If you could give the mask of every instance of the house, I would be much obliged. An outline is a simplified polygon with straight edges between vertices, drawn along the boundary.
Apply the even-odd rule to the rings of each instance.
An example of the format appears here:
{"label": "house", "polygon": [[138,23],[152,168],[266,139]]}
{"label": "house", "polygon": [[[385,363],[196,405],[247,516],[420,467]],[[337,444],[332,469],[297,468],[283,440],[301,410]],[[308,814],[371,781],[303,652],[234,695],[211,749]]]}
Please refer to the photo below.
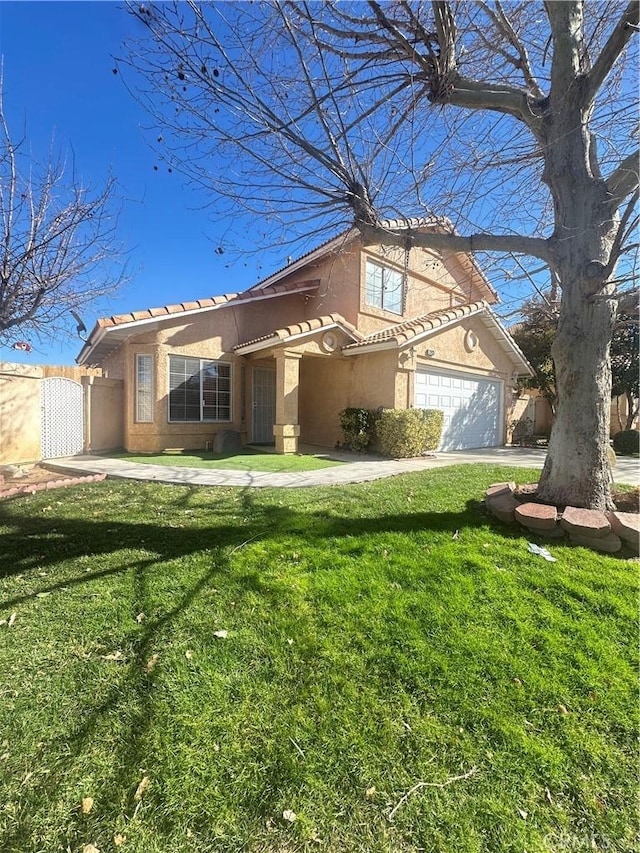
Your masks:
{"label": "house", "polygon": [[[338,413],[346,407],[441,408],[446,414],[441,450],[502,445],[516,378],[531,371],[523,355],[490,308],[499,298],[470,254],[363,245],[357,232],[349,229],[242,292],[99,319],[77,359],[80,364],[102,367],[104,377],[124,383],[124,447],[133,452],[154,452],[170,448],[195,449],[208,447],[218,431],[238,431],[246,444],[275,444],[278,453],[295,453],[299,443],[333,447],[342,438]],[[420,220],[420,228],[443,229],[447,226],[435,220]]]}

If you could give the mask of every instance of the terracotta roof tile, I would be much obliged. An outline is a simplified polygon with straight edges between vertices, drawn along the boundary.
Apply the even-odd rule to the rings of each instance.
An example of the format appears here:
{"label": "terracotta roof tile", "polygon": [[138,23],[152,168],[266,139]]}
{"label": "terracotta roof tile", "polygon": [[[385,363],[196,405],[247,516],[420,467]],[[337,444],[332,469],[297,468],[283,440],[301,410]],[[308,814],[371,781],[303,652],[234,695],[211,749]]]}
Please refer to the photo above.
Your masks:
{"label": "terracotta roof tile", "polygon": [[358,348],[364,348],[375,344],[395,342],[397,346],[401,346],[425,332],[433,331],[446,324],[476,313],[484,309],[487,305],[483,300],[478,302],[426,314],[383,329],[367,336],[362,340],[348,345],[342,349],[351,350]]}
{"label": "terracotta roof tile", "polygon": [[131,323],[142,320],[171,316],[186,312],[204,309],[234,302],[248,301],[300,292],[308,292],[318,287],[319,283],[317,280],[306,280],[290,283],[276,284],[259,291],[249,290],[238,293],[229,293],[199,300],[192,301],[158,307],[154,307],[130,313],[101,318],[97,322],[98,328],[104,328]]}
{"label": "terracotta roof tile", "polygon": [[284,342],[293,337],[306,333],[312,333],[323,328],[339,325],[356,339],[362,337],[355,327],[344,319],[340,314],[335,313],[303,321],[274,331],[270,333],[235,346],[234,350],[266,342]]}

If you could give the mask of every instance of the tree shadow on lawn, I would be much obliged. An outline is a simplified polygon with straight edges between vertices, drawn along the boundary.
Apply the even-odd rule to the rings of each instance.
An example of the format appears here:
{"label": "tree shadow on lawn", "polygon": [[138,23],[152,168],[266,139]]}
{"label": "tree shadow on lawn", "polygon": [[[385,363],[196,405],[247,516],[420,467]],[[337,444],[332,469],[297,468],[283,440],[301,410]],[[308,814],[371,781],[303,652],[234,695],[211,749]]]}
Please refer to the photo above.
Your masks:
{"label": "tree shadow on lawn", "polygon": [[[39,732],[43,742],[42,755],[47,768],[45,797],[42,787],[23,785],[17,789],[21,817],[0,841],[3,851],[27,851],[36,841],[39,823],[47,824],[47,808],[59,808],[69,797],[70,780],[77,779],[76,791],[87,774],[86,762],[95,741],[109,732],[109,720],[117,717],[120,727],[107,772],[98,777],[90,794],[104,805],[93,813],[81,814],[79,798],[67,812],[55,843],[61,849],[79,846],[104,835],[107,822],[114,832],[124,831],[140,806],[135,797],[136,788],[150,762],[148,751],[149,733],[154,724],[156,671],[148,663],[178,620],[217,582],[216,578],[232,572],[233,553],[252,541],[300,536],[308,547],[327,538],[430,530],[448,535],[486,522],[474,500],[459,512],[412,512],[356,518],[330,515],[320,510],[300,510],[267,502],[257,503],[250,492],[243,496],[244,509],[253,511],[250,523],[231,523],[222,515],[213,517],[210,525],[173,528],[160,524],[36,515],[25,517],[13,512],[10,505],[0,505],[0,523],[11,530],[3,536],[0,558],[0,578],[80,560],[127,552],[116,566],[86,572],[86,560],[78,563],[76,572],[48,583],[45,578],[30,592],[0,601],[0,609],[6,610],[60,589],[71,589],[111,576],[133,572],[133,588],[130,605],[132,624],[137,613],[153,614],[141,624],[135,636],[128,634],[126,659],[108,666],[118,667],[118,674],[94,700],[75,707],[65,720],[65,731],[46,740],[46,732]],[[167,597],[175,599],[172,605],[160,611],[150,589],[151,574],[164,563],[206,552],[208,569]],[[240,592],[270,594],[268,588],[257,583],[253,573],[233,578]],[[182,489],[171,502],[171,507],[185,504]],[[108,631],[104,647],[114,643],[113,632]],[[155,808],[155,817],[161,821],[162,808]],[[134,557],[143,549],[144,557]]]}

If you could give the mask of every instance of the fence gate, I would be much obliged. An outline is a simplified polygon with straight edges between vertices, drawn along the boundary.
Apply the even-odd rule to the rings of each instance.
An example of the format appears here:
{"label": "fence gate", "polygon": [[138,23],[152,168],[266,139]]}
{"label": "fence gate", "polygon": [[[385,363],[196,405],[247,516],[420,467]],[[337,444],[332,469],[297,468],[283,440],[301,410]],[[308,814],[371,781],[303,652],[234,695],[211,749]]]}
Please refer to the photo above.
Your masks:
{"label": "fence gate", "polygon": [[43,460],[82,453],[84,449],[84,420],[83,387],[79,382],[61,377],[50,377],[42,380],[41,453]]}

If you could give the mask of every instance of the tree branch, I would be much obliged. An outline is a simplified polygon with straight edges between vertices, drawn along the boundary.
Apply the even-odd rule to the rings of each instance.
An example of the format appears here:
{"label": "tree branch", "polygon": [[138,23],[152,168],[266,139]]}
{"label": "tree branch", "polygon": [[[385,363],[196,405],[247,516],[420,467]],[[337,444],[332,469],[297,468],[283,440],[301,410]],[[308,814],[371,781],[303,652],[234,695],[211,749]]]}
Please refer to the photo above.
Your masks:
{"label": "tree branch", "polygon": [[587,76],[587,103],[591,103],[621,54],[624,50],[633,33],[637,31],[640,7],[637,0],[631,0]]}
{"label": "tree branch", "polygon": [[505,235],[482,233],[465,236],[452,233],[444,233],[440,230],[427,230],[430,226],[421,224],[419,220],[415,221],[407,220],[405,224],[400,220],[396,222],[370,224],[356,221],[356,226],[366,244],[370,245],[378,243],[387,246],[397,246],[406,248],[407,242],[416,247],[464,253],[472,253],[480,251],[492,251],[535,256],[550,263],[551,257],[547,240],[519,235]]}
{"label": "tree branch", "polygon": [[640,151],[634,151],[623,160],[609,176],[606,181],[608,191],[612,199],[619,205],[629,193],[630,193],[639,186],[639,170]]}

